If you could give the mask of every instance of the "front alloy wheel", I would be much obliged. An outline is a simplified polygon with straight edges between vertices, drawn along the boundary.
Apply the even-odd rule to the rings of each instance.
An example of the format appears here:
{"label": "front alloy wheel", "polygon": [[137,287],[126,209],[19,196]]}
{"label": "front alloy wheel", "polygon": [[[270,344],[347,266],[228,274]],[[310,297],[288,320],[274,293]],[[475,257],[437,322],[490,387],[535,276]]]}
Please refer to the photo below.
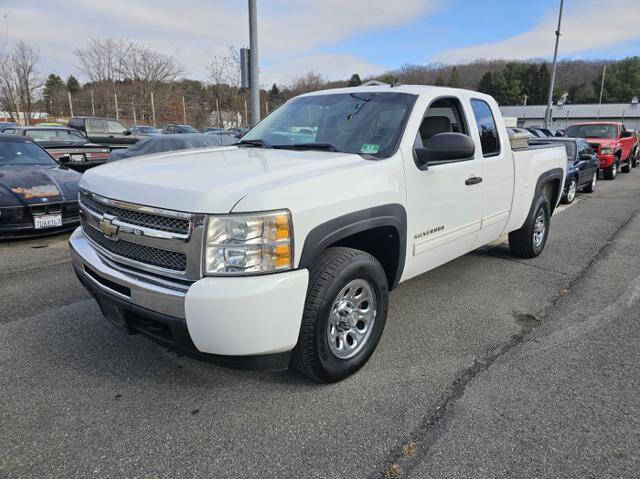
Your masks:
{"label": "front alloy wheel", "polygon": [[566,204],[571,204],[574,200],[576,196],[577,192],[577,182],[575,178],[576,177],[572,178],[572,179],[567,191],[566,196],[565,194],[562,201]]}
{"label": "front alloy wheel", "polygon": [[323,252],[310,268],[309,282],[298,342],[292,354],[292,365],[301,372],[321,382],[334,382],[351,375],[365,364],[375,349],[384,329],[388,307],[388,285],[385,271],[375,257],[363,251],[351,248],[333,247]]}

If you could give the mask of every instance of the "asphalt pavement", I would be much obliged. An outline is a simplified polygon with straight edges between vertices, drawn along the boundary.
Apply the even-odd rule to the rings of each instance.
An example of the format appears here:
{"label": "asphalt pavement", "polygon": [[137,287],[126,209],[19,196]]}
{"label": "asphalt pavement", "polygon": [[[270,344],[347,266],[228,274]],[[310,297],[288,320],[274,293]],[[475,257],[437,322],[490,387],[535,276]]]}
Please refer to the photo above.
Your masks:
{"label": "asphalt pavement", "polygon": [[392,293],[386,329],[377,350],[362,371],[338,384],[318,385],[293,372],[263,373],[229,370],[173,353],[139,336],[123,336],[103,319],[96,304],[76,281],[67,253],[66,235],[0,244],[0,478],[172,477],[388,477],[639,477],[640,452],[640,169],[611,181],[600,181],[595,195],[580,194],[576,203],[553,216],[549,241],[543,254],[534,260],[513,259],[503,243],[483,248],[405,283]]}

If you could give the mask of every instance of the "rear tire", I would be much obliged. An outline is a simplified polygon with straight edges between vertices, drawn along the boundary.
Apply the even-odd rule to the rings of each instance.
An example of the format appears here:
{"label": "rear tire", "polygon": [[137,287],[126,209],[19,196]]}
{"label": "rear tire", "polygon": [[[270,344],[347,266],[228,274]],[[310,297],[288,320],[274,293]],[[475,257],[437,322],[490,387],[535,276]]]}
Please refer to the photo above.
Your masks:
{"label": "rear tire", "polygon": [[624,173],[631,173],[632,169],[632,162],[631,155],[628,159],[627,163],[623,166],[621,167],[621,171]]}
{"label": "rear tire", "polygon": [[595,192],[596,187],[599,175],[598,171],[595,171],[592,178],[591,182],[585,187],[584,191],[587,193],[591,193]]}
{"label": "rear tire", "polygon": [[324,251],[310,269],[309,285],[298,342],[292,353],[292,365],[302,373],[318,381],[325,382],[339,381],[354,373],[365,364],[377,346],[385,326],[388,309],[388,286],[385,271],[377,260],[368,253],[351,248],[335,247]]}
{"label": "rear tire", "polygon": [[533,214],[528,217],[524,225],[518,230],[509,233],[509,246],[512,254],[522,258],[533,258],[538,256],[543,250],[546,244],[549,232],[551,208],[548,199],[543,195],[539,193],[534,202]]}
{"label": "rear tire", "polygon": [[618,170],[618,164],[619,160],[616,158],[613,163],[609,167],[604,170],[604,175],[605,179],[609,180],[613,180],[616,178]]}

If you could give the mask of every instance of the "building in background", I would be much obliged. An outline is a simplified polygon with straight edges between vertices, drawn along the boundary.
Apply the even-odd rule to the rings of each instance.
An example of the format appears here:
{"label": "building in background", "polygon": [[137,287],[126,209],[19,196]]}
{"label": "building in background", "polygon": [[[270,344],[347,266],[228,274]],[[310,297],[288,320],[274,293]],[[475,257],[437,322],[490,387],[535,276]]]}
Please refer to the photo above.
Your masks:
{"label": "building in background", "polygon": [[[563,129],[574,123],[592,121],[622,121],[628,129],[640,129],[640,107],[636,98],[630,103],[606,104],[568,104],[554,105],[552,111],[552,120],[549,127],[559,129]],[[517,118],[517,127],[539,127],[543,125],[545,115],[546,105],[529,105],[525,106],[500,106],[503,116]]]}

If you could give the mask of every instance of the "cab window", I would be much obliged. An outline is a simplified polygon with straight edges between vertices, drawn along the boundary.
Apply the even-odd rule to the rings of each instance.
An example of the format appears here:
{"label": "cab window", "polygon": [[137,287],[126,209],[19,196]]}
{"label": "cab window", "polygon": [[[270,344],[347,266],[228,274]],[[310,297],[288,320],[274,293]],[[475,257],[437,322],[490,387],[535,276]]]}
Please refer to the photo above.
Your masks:
{"label": "cab window", "polygon": [[427,109],[424,114],[415,142],[415,147],[421,148],[426,146],[429,140],[435,135],[440,133],[453,132],[468,134],[467,127],[459,100],[455,98],[441,98],[434,101]]}
{"label": "cab window", "polygon": [[122,134],[126,131],[126,127],[121,123],[117,121],[111,120],[107,120],[107,124],[108,132],[111,134]]}
{"label": "cab window", "polygon": [[483,156],[486,157],[497,156],[500,152],[500,142],[496,122],[490,107],[485,101],[477,99],[472,99],[471,104],[478,128]]}

